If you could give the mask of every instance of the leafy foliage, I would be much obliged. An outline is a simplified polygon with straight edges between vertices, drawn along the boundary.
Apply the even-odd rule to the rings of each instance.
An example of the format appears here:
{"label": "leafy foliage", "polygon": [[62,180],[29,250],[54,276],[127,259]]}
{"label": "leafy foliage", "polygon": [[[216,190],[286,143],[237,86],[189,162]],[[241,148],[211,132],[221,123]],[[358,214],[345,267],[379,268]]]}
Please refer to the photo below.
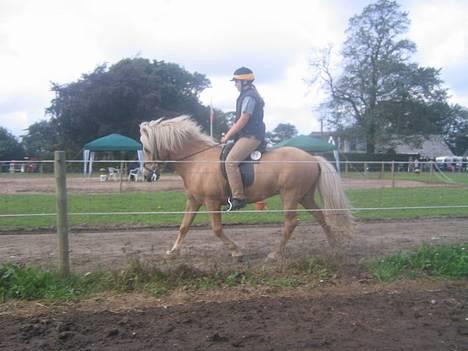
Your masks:
{"label": "leafy foliage", "polygon": [[24,150],[19,142],[9,131],[2,127],[0,127],[0,160],[5,160],[22,159],[24,155]]}
{"label": "leafy foliage", "polygon": [[448,121],[453,119],[452,109],[447,102],[447,92],[443,87],[439,69],[428,67],[422,67],[410,62],[410,57],[416,50],[415,44],[402,36],[408,29],[410,23],[406,12],[401,11],[397,2],[389,0],[381,0],[365,7],[362,13],[350,18],[347,36],[342,53],[344,68],[341,76],[335,77],[330,68],[331,49],[320,54],[312,64],[330,94],[330,100],[323,106],[330,113],[327,118],[328,122],[340,129],[353,126],[353,134],[364,136],[367,146],[367,153],[374,153],[376,144],[388,141],[393,136],[442,134]]}
{"label": "leafy foliage", "polygon": [[182,114],[190,114],[206,128],[209,113],[206,107],[202,106],[199,101],[199,94],[211,84],[204,75],[197,73],[191,73],[176,64],[159,61],[136,58],[134,59],[124,59],[109,67],[105,64],[98,67],[92,72],[84,75],[78,81],[63,85],[53,83],[52,87],[55,97],[47,111],[52,116],[51,123],[56,129],[58,137],[58,144],[66,150],[77,151],[87,142],[97,137],[112,133],[120,133],[135,138],[139,135],[138,127],[141,122],[155,119],[165,116],[171,117]]}
{"label": "leafy foliage", "polygon": [[59,148],[57,148],[58,136],[55,120],[51,121],[44,120],[44,121],[37,122],[29,126],[27,135],[23,136],[22,143],[28,156],[36,157],[42,159],[53,159],[53,152]]}
{"label": "leafy foliage", "polygon": [[267,132],[267,138],[272,142],[270,143],[276,144],[284,140],[286,140],[298,135],[298,133],[297,128],[293,125],[289,123],[279,123],[272,132]]}

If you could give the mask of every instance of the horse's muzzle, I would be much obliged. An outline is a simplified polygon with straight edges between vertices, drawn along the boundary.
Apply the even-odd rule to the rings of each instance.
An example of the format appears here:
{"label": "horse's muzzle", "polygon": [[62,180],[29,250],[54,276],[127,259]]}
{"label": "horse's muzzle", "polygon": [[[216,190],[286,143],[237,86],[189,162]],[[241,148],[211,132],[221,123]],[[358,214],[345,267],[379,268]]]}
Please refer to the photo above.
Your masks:
{"label": "horse's muzzle", "polygon": [[159,180],[160,176],[160,174],[159,170],[152,170],[152,171],[147,173],[145,176],[146,181],[151,182]]}

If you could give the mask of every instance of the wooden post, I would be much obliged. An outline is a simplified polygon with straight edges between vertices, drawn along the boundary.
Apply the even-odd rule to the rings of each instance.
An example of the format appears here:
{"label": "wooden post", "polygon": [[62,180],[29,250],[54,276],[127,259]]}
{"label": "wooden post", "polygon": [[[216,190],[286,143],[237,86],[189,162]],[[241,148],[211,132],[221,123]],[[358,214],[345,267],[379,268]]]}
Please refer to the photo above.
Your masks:
{"label": "wooden post", "polygon": [[384,179],[385,167],[385,163],[386,162],[382,161],[381,166],[381,170],[380,179]]}
{"label": "wooden post", "polygon": [[122,193],[122,186],[123,178],[123,174],[125,170],[124,169],[124,163],[121,159],[120,168],[120,180],[119,189],[119,193]]}
{"label": "wooden post", "polygon": [[58,244],[59,272],[64,276],[68,276],[70,273],[69,246],[68,233],[68,218],[67,199],[66,178],[65,151],[55,151],[54,156],[54,169],[56,184],[56,196],[57,230]]}
{"label": "wooden post", "polygon": [[345,162],[345,172],[347,175],[348,171],[348,166],[349,162],[347,159]]}
{"label": "wooden post", "polygon": [[392,161],[391,166],[391,174],[392,184],[392,188],[395,188],[395,161]]}
{"label": "wooden post", "polygon": [[433,162],[431,160],[430,165],[430,180],[432,183],[432,179],[434,170],[433,166]]}

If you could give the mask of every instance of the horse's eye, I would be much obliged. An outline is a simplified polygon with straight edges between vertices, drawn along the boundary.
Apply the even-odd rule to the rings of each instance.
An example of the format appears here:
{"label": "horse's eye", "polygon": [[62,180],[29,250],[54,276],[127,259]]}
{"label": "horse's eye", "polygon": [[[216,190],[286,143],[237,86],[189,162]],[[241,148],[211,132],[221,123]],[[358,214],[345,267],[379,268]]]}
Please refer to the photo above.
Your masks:
{"label": "horse's eye", "polygon": [[146,148],[144,148],[144,152],[146,153],[150,153],[150,151]]}

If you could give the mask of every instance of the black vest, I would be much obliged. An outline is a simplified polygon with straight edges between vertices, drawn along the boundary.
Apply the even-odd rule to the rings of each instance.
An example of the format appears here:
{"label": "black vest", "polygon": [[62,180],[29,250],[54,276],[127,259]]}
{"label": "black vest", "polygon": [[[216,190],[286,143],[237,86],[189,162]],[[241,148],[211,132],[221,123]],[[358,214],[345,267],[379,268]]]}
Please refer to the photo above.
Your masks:
{"label": "black vest", "polygon": [[241,115],[242,102],[247,95],[255,99],[255,106],[254,110],[247,123],[242,130],[240,130],[236,136],[236,140],[241,137],[253,136],[259,140],[263,141],[265,137],[265,125],[263,121],[264,113],[264,102],[255,89],[247,89],[242,91],[237,100],[236,105],[236,117],[235,121],[237,122]]}

